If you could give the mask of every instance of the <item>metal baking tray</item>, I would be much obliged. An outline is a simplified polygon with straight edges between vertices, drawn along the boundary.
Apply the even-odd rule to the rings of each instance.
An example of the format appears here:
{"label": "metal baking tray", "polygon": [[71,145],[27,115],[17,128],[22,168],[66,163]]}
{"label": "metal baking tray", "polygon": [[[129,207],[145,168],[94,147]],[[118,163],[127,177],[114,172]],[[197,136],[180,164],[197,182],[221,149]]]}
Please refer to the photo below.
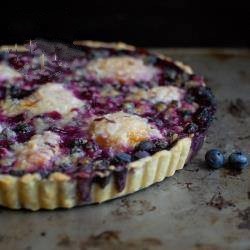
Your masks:
{"label": "metal baking tray", "polygon": [[207,250],[230,249],[250,249],[250,168],[240,172],[231,171],[224,169],[213,171],[206,168],[203,161],[206,150],[214,147],[218,147],[229,153],[237,148],[250,153],[250,51],[245,49],[157,49],[161,52],[191,65],[196,73],[204,75],[208,84],[215,92],[218,103],[217,118],[210,129],[205,143],[202,149],[191,163],[171,177],[158,184],[129,196],[104,203],[100,205],[92,205],[66,210],[32,212],[23,210],[16,211],[0,208],[0,250],[7,250],[82,249],[120,249],[182,249]]}

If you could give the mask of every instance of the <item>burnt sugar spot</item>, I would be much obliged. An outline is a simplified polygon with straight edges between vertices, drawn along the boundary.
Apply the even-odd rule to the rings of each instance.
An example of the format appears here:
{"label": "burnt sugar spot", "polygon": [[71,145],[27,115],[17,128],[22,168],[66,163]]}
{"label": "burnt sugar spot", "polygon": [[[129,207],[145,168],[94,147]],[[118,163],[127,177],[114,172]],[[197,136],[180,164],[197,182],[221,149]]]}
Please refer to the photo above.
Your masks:
{"label": "burnt sugar spot", "polygon": [[156,210],[156,206],[152,205],[149,201],[145,200],[130,200],[126,198],[125,198],[123,199],[122,199],[120,204],[119,207],[112,212],[112,215],[119,217],[119,219],[122,218],[128,218],[132,216],[138,216],[143,215],[148,212],[152,212],[152,211]]}
{"label": "burnt sugar spot", "polygon": [[162,246],[162,243],[160,239],[152,237],[144,238],[139,239],[123,240],[120,235],[119,231],[108,230],[110,231],[105,231],[99,234],[90,236],[85,240],[80,243],[80,249],[83,250],[92,249],[113,250],[117,249],[122,250],[129,249],[133,250],[138,249],[150,250],[157,249],[161,246]]}
{"label": "burnt sugar spot", "polygon": [[241,210],[239,211],[238,216],[241,220],[241,222],[238,226],[239,229],[245,229],[250,230],[250,207],[245,208],[247,209]]}
{"label": "burnt sugar spot", "polygon": [[207,206],[208,205],[215,208],[219,210],[221,210],[228,207],[235,207],[235,204],[231,201],[225,200],[221,193],[221,192],[216,193],[218,194],[213,195],[213,196],[209,202],[207,202]]}

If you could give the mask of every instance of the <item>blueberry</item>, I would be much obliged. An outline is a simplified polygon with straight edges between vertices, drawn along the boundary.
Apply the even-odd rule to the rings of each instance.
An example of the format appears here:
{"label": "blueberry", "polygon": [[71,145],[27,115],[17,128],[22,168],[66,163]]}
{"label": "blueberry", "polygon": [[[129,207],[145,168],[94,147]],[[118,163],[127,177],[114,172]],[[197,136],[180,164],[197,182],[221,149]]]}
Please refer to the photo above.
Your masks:
{"label": "blueberry", "polygon": [[135,159],[139,159],[144,158],[148,156],[150,156],[150,154],[146,151],[137,151],[136,153],[135,151],[134,157]]}
{"label": "blueberry", "polygon": [[72,147],[80,147],[84,146],[87,142],[87,140],[82,138],[79,138],[74,140],[70,143],[71,148]]}
{"label": "blueberry", "polygon": [[205,107],[205,108],[202,107],[197,110],[195,119],[197,124],[201,126],[203,129],[207,129],[207,128],[211,123],[213,119],[213,114],[212,110],[208,109],[210,108]]}
{"label": "blueberry", "polygon": [[198,127],[195,123],[192,123],[188,124],[185,128],[185,132],[189,133],[187,134],[192,134],[196,132],[197,132],[198,128]]}
{"label": "blueberry", "polygon": [[200,104],[200,105],[204,105],[206,106],[211,105],[215,105],[216,101],[215,102],[215,98],[210,88],[209,87],[205,87],[201,86],[202,87],[193,87],[189,88],[188,93],[196,99],[194,100]]}
{"label": "blueberry", "polygon": [[31,94],[32,91],[28,90],[21,89],[19,86],[14,85],[10,87],[9,91],[11,98],[15,98],[20,99],[26,97]]}
{"label": "blueberry", "polygon": [[167,141],[162,140],[158,140],[157,142],[156,140],[155,146],[157,149],[161,150],[168,149],[166,148],[170,145],[169,144]]}
{"label": "blueberry", "polygon": [[113,160],[114,163],[120,164],[127,163],[131,162],[131,156],[129,154],[121,152],[121,153],[116,154]]}
{"label": "blueberry", "polygon": [[225,158],[221,151],[217,149],[212,149],[208,151],[207,152],[205,156],[205,160],[208,166],[212,168],[217,169],[223,167],[225,163]]}
{"label": "blueberry", "polygon": [[239,152],[235,152],[230,155],[228,159],[228,163],[230,167],[237,168],[239,169],[247,167],[249,164],[249,162],[247,156],[241,152],[237,151]]}
{"label": "blueberry", "polygon": [[11,175],[19,177],[25,174],[25,171],[23,170],[10,170],[10,172],[9,172]]}
{"label": "blueberry", "polygon": [[140,143],[139,144],[137,147],[138,151],[150,151],[154,149],[155,147],[154,143],[153,143],[149,141],[144,141]]}
{"label": "blueberry", "polygon": [[94,162],[93,163],[93,168],[98,171],[102,171],[107,170],[110,165],[110,162],[107,160],[98,160]]}
{"label": "blueberry", "polygon": [[15,132],[24,134],[32,132],[33,129],[31,125],[25,123],[21,123],[17,125],[14,130]]}

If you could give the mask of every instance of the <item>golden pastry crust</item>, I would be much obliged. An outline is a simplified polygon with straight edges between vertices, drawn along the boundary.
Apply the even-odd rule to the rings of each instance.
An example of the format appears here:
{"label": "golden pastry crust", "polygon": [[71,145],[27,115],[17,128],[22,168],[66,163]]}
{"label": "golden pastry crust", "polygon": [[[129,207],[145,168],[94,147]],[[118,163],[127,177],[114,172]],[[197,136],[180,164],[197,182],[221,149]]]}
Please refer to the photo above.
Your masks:
{"label": "golden pastry crust", "polygon": [[[0,175],[0,205],[14,209],[26,208],[34,211],[42,209],[70,208],[79,205],[83,205],[87,202],[79,203],[77,193],[77,183],[68,176],[62,173],[57,172],[50,175],[49,179],[43,179],[37,174],[27,174],[21,177],[16,177],[8,175]],[[112,180],[102,189],[98,184],[94,183],[91,189],[91,201],[86,203],[99,203],[122,196],[132,193],[149,186],[166,178],[166,177],[174,175],[175,171],[179,170],[183,168],[188,158],[191,146],[191,138],[185,138],[178,141],[172,149],[158,152],[151,156],[132,162],[128,166],[128,174],[126,178],[126,185],[122,192],[117,191],[114,181]]]}
{"label": "golden pastry crust", "polygon": [[135,47],[122,42],[114,42],[108,43],[99,41],[85,40],[82,40],[78,41],[74,41],[73,44],[75,45],[82,46],[86,46],[96,48],[101,47],[108,48],[112,48],[120,50],[126,49],[127,50],[135,50]]}

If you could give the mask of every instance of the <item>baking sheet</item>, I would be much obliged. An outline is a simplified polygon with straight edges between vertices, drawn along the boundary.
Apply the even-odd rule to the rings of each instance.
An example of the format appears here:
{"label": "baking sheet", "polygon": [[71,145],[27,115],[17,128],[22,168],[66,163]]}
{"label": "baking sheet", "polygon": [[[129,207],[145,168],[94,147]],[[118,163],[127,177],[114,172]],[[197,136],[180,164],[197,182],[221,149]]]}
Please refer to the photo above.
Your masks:
{"label": "baking sheet", "polygon": [[217,97],[218,105],[217,119],[209,131],[208,137],[202,149],[193,161],[183,170],[178,172],[172,177],[147,189],[121,199],[117,199],[100,205],[93,205],[67,210],[33,212],[25,211],[16,211],[0,208],[0,250],[19,249],[25,250],[62,249],[154,249],[192,249],[196,250],[229,249],[250,249],[250,167],[240,173],[226,170],[209,171],[204,165],[203,160],[206,150],[214,147],[218,147],[228,152],[238,148],[250,153],[250,51],[245,49],[160,49],[164,53],[192,65],[195,71],[205,76],[208,84],[214,91]]}

